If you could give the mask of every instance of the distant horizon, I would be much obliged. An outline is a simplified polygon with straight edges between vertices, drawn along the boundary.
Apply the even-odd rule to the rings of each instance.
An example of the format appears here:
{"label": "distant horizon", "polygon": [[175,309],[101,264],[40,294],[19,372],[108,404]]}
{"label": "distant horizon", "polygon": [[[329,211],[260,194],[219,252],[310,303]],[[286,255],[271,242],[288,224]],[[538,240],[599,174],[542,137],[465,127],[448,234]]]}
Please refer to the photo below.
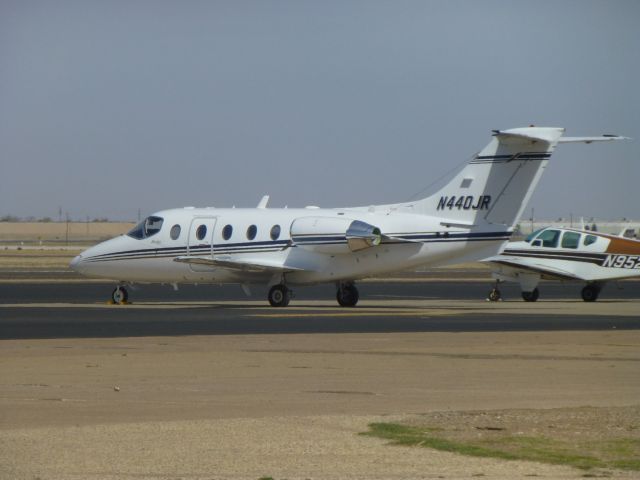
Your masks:
{"label": "distant horizon", "polygon": [[[66,219],[59,219],[46,216],[35,216],[17,217],[10,215],[0,216],[0,223],[67,223]],[[112,218],[106,217],[91,217],[83,219],[70,216],[68,222],[73,223],[138,223],[137,219]],[[603,223],[623,223],[627,222],[634,223],[640,223],[640,216],[633,218],[622,217],[618,218],[606,217],[583,217],[586,223],[598,222]],[[534,217],[534,223],[547,222],[556,223],[565,222],[580,223],[582,217],[564,217],[552,216],[550,217]],[[516,224],[531,223],[530,217],[523,217]],[[7,220],[8,217],[14,217],[16,220]],[[228,207],[218,207],[222,209]],[[147,218],[142,216],[141,219]]]}

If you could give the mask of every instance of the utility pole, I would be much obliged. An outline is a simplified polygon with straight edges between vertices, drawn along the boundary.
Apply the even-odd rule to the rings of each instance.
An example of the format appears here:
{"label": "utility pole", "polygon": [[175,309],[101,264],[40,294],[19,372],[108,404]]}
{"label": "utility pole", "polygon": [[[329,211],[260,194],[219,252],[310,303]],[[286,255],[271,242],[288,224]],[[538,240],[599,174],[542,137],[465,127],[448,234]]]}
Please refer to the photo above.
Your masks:
{"label": "utility pole", "polygon": [[66,229],[65,242],[67,247],[69,244],[69,220],[70,222],[69,214],[70,213],[66,212]]}
{"label": "utility pole", "polygon": [[534,230],[534,209],[532,206],[531,213],[531,219],[530,217],[531,223],[531,232],[535,231]]}

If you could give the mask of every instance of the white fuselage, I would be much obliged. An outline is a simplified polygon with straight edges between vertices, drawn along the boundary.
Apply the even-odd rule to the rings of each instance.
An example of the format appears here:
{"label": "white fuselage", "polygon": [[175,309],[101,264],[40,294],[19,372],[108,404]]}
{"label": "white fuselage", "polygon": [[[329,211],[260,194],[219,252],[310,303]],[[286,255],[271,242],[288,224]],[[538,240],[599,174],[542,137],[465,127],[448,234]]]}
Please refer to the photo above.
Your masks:
{"label": "white fuselage", "polygon": [[[252,260],[282,266],[287,284],[308,284],[356,279],[431,264],[444,264],[482,258],[495,253],[509,237],[510,233],[504,225],[488,226],[482,230],[443,225],[441,218],[394,211],[386,207],[378,211],[366,209],[273,209],[255,208],[249,209],[184,208],[161,211],[153,215],[162,219],[162,226],[157,233],[147,238],[138,239],[122,235],[86,250],[72,262],[72,267],[84,275],[131,282],[192,283],[227,283],[280,282],[282,275],[271,271],[255,271],[178,262],[173,259],[186,256],[216,258],[231,258],[251,264]],[[339,231],[339,224],[359,220],[378,227],[385,235],[379,245],[354,252],[349,250],[344,230]],[[336,230],[302,240],[292,240],[291,230],[293,223],[302,219],[318,219],[328,225],[335,221]],[[222,236],[226,225],[231,225],[232,235],[226,239]],[[175,225],[180,226],[180,233],[174,240],[170,233]],[[273,239],[271,233],[274,226],[279,226],[279,235]],[[248,230],[255,224],[255,238],[251,239]],[[207,229],[204,236],[202,225]]]}

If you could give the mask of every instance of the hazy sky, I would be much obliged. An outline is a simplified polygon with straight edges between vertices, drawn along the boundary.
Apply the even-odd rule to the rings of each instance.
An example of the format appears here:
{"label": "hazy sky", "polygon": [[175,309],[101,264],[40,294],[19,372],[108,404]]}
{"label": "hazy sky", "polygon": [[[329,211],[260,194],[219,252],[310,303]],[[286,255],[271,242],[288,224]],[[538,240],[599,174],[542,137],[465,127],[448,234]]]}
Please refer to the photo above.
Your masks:
{"label": "hazy sky", "polygon": [[559,146],[524,216],[534,207],[537,217],[575,216],[640,219],[640,1],[624,1],[319,1],[0,1],[0,215],[57,217],[59,206],[74,218],[105,216],[127,220],[165,208],[184,206],[255,206],[263,194],[271,194],[271,206],[344,206],[405,201],[485,146],[493,129],[534,125],[566,127],[568,136],[616,133],[636,138],[632,141],[609,144]]}

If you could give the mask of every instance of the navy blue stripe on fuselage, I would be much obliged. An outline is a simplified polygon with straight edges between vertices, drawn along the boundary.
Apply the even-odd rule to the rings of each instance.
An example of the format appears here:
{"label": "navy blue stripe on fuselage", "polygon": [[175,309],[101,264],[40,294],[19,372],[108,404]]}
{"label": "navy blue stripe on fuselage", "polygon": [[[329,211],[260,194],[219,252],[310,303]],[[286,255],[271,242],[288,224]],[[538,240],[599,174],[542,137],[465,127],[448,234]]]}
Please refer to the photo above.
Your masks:
{"label": "navy blue stripe on fuselage", "polygon": [[545,250],[537,252],[537,251],[510,249],[505,249],[501,255],[510,256],[515,256],[531,258],[553,259],[558,260],[573,261],[589,263],[600,264],[606,259],[607,254],[603,254],[587,252],[577,252],[557,251]]}
{"label": "navy blue stripe on fuselage", "polygon": [[[347,241],[345,236],[333,236],[327,237],[316,236],[298,240],[294,243],[288,240],[251,242],[238,243],[225,245],[215,244],[213,250],[213,255],[245,253],[262,253],[282,251],[288,247],[345,244]],[[84,261],[91,262],[153,258],[169,258],[186,255],[202,256],[211,255],[211,244],[206,244],[191,246],[151,248],[108,253],[86,258]],[[384,239],[382,243],[386,244],[417,243],[427,243],[473,241],[503,241],[509,239],[511,232],[453,233],[410,233],[388,234],[396,238]]]}
{"label": "navy blue stripe on fuselage", "polygon": [[[211,244],[203,244],[201,245],[191,246],[156,248],[152,248],[133,250],[103,254],[87,258],[86,261],[95,261],[140,258],[155,258],[172,257],[190,254],[202,255],[211,253]],[[259,242],[228,244],[230,245],[214,245],[214,254],[239,253],[249,252],[253,253],[267,251],[271,252],[283,250],[290,242],[287,240],[279,241],[263,241]]]}

